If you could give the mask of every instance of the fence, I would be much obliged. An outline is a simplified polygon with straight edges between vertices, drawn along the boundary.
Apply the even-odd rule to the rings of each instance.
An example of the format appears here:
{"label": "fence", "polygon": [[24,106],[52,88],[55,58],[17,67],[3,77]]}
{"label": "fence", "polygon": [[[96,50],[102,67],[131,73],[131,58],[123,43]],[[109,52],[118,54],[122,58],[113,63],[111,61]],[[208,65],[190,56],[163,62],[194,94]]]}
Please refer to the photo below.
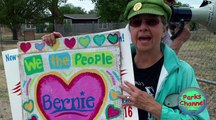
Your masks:
{"label": "fence", "polygon": [[[125,27],[126,24],[124,23],[89,23],[91,24],[87,23],[77,23],[75,24],[66,24],[62,26],[63,25],[55,25],[55,30],[59,31],[65,35],[65,36],[76,35],[88,33],[95,33],[111,30]],[[63,26],[63,30],[62,28]]]}
{"label": "fence", "polygon": [[199,79],[199,80],[205,82],[203,81],[210,80],[215,82],[208,82],[216,85],[216,62],[216,47],[215,49],[216,43],[216,35],[207,31],[204,29],[200,29],[196,31],[192,31],[192,35],[189,41],[186,42],[181,49],[178,55],[179,55],[180,58],[188,62],[194,68],[196,75]]}
{"label": "fence", "polygon": [[[206,83],[216,84],[216,53],[216,35],[207,31],[203,28],[200,28],[196,31],[192,31],[192,35],[189,41],[186,42],[181,49],[178,54],[180,58],[188,62],[194,68],[196,75],[199,79],[199,80],[204,82],[209,81],[211,81]],[[71,36],[75,35],[91,33],[95,33],[109,30],[121,28],[125,27],[125,23],[94,23],[92,24],[74,24],[56,25],[54,26],[56,30],[61,32],[65,36]],[[11,40],[11,33],[9,29],[0,26],[0,30],[1,50],[3,50],[8,44],[12,43],[16,43],[18,41]],[[39,30],[39,28],[35,28],[35,39],[40,39],[42,35],[46,34],[50,32],[52,31],[52,29],[53,25],[49,25],[48,28],[40,28],[44,30]],[[24,36],[23,33],[24,29],[23,28],[21,34],[19,31],[19,40],[24,40]]]}
{"label": "fence", "polygon": [[[184,44],[179,52],[178,56],[182,59],[186,61],[194,68],[196,76],[197,76],[200,86],[208,99],[207,105],[208,109],[210,115],[212,120],[216,120],[216,98],[215,94],[216,88],[216,47],[215,49],[216,43],[216,35],[210,33],[204,29],[199,29],[196,31],[192,31],[192,35],[189,41],[188,41]],[[89,33],[93,33],[105,31],[113,29],[122,28],[126,25],[124,24],[112,24],[108,23],[110,24],[96,24],[92,25],[92,24],[60,25],[56,25],[55,28],[66,36],[69,36]],[[10,32],[11,31],[6,28],[2,28],[0,24],[0,38],[1,50],[5,50],[9,49],[16,48],[16,42],[18,41],[11,40],[12,37]],[[35,39],[40,39],[42,35],[46,34],[52,31],[52,28],[51,24],[48,28],[41,30],[40,31],[37,27],[35,30]],[[22,32],[20,32],[19,35],[19,40],[24,40],[24,36]],[[0,93],[2,93],[6,94],[7,91],[6,88],[1,88]],[[4,66],[0,66],[1,69]],[[0,114],[0,120],[1,118],[1,112]],[[1,98],[0,101],[1,103]]]}
{"label": "fence", "polygon": [[[194,69],[197,77],[201,79],[198,80],[205,82],[210,80],[214,82],[209,82],[207,83],[216,84],[216,78],[216,46],[216,35],[207,31],[203,28],[200,28],[200,29],[196,31],[192,31],[192,35],[190,40],[185,43],[179,52],[178,56],[182,59],[188,62]],[[77,35],[81,34],[94,33],[116,29],[125,27],[125,23],[95,23],[91,24],[87,24],[57,25],[53,26],[53,25],[48,26],[48,28],[33,28],[35,36],[32,38],[36,39],[40,39],[44,34],[46,34],[53,31],[51,27],[55,27],[56,30],[61,32],[65,36],[70,36]],[[2,27],[0,24],[0,30],[1,50],[4,50],[6,44],[12,43],[16,43],[18,41],[11,40],[12,36],[10,31],[8,28]],[[27,35],[24,34],[31,34],[33,33],[25,32],[26,31],[30,29],[23,29],[18,32],[19,40],[26,40],[24,36],[28,36],[28,41],[31,37]]]}

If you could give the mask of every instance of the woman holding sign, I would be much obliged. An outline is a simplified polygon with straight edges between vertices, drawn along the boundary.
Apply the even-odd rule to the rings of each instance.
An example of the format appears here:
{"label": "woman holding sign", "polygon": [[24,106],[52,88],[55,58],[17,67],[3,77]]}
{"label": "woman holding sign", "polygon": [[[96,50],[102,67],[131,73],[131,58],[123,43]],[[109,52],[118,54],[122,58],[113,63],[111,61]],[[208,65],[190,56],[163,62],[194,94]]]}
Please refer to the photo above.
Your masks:
{"label": "woman holding sign", "polygon": [[[124,103],[123,102],[123,106],[134,106],[138,108],[139,116],[139,120],[156,119],[168,120],[175,119],[210,119],[207,109],[205,108],[198,114],[193,115],[187,114],[181,110],[177,102],[178,96],[183,90],[189,87],[199,87],[197,82],[195,76],[194,72],[190,65],[183,61],[179,60],[175,52],[161,41],[167,32],[167,24],[171,16],[171,8],[165,4],[163,0],[133,0],[128,3],[125,14],[129,22],[129,27],[131,35],[131,39],[133,44],[132,54],[134,71],[135,81],[135,85],[128,82],[124,82],[124,84],[119,87],[130,95],[119,95],[119,98],[128,100],[128,102]],[[43,36],[43,40],[48,44],[51,45],[55,44],[55,39],[63,36],[59,33],[55,32],[48,35]],[[196,99],[193,96],[189,96],[190,100]],[[188,99],[187,94],[184,94],[185,98],[183,99]],[[202,97],[196,94],[197,99]]]}
{"label": "woman holding sign", "polygon": [[[127,92],[130,96],[123,95],[119,95],[119,98],[123,99],[127,99],[129,102],[124,103],[123,106],[134,106],[138,108],[139,114],[139,119],[144,120],[153,118],[156,119],[168,120],[175,119],[209,119],[208,112],[206,108],[200,113],[192,116],[184,113],[179,109],[177,101],[177,97],[174,95],[180,93],[185,89],[189,87],[198,87],[194,72],[190,65],[183,61],[179,60],[174,51],[166,45],[161,42],[162,38],[164,37],[167,32],[167,24],[169,21],[172,12],[170,7],[161,0],[133,0],[128,3],[125,13],[125,15],[129,21],[129,27],[131,35],[132,42],[135,48],[132,53],[133,60],[135,81],[136,85],[134,85],[128,82],[124,82],[125,85],[120,86],[122,90]],[[170,98],[174,98],[170,101],[174,101],[175,105],[168,102]]]}

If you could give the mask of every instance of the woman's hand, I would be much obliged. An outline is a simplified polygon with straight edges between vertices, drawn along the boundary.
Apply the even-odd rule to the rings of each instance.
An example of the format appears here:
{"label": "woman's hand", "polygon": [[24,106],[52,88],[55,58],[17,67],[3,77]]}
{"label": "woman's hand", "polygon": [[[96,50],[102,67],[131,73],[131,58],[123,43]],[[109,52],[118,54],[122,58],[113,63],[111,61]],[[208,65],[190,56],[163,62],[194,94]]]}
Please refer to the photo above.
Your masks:
{"label": "woman's hand", "polygon": [[60,34],[62,33],[56,32],[52,32],[52,33],[44,35],[43,37],[42,35],[42,40],[46,42],[47,45],[52,46],[56,43],[56,39],[59,38],[64,37]]}
{"label": "woman's hand", "polygon": [[170,47],[178,54],[179,51],[183,44],[188,40],[189,40],[189,39],[191,35],[188,24],[186,24],[183,29],[183,30],[180,35],[176,37],[173,41],[173,42]]}
{"label": "woman's hand", "polygon": [[126,86],[122,85],[120,87],[121,89],[129,94],[129,96],[123,95],[119,95],[118,97],[122,99],[126,99],[130,102],[127,102],[123,103],[123,106],[134,106],[138,108],[146,111],[151,113],[153,115],[158,119],[160,118],[160,116],[162,108],[161,104],[157,103],[154,98],[144,91],[143,91],[139,89],[134,85],[126,81],[124,82]]}

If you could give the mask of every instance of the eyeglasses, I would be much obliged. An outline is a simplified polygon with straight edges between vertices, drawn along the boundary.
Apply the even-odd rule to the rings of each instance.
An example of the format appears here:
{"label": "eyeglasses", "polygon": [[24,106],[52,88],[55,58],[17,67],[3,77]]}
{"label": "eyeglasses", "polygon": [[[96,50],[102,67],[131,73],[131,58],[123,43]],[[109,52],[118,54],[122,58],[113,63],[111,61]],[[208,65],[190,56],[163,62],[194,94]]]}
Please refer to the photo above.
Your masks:
{"label": "eyeglasses", "polygon": [[153,27],[159,24],[160,20],[157,18],[153,18],[143,19],[140,17],[136,17],[131,19],[130,18],[129,25],[133,27],[137,27],[141,26],[142,22],[145,22],[145,24],[151,27]]}

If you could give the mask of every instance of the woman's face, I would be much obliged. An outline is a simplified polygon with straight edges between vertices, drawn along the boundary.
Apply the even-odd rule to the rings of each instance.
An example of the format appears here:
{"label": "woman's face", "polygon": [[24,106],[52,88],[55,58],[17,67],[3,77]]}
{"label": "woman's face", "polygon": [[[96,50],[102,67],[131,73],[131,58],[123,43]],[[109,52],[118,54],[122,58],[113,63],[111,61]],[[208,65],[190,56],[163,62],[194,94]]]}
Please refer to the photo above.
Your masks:
{"label": "woman's face", "polygon": [[166,33],[166,24],[165,26],[162,22],[162,18],[163,17],[154,15],[146,14],[140,14],[142,15],[138,15],[130,19],[129,23],[132,41],[137,50],[143,52],[149,52],[157,50],[160,50],[160,43],[162,38]]}

